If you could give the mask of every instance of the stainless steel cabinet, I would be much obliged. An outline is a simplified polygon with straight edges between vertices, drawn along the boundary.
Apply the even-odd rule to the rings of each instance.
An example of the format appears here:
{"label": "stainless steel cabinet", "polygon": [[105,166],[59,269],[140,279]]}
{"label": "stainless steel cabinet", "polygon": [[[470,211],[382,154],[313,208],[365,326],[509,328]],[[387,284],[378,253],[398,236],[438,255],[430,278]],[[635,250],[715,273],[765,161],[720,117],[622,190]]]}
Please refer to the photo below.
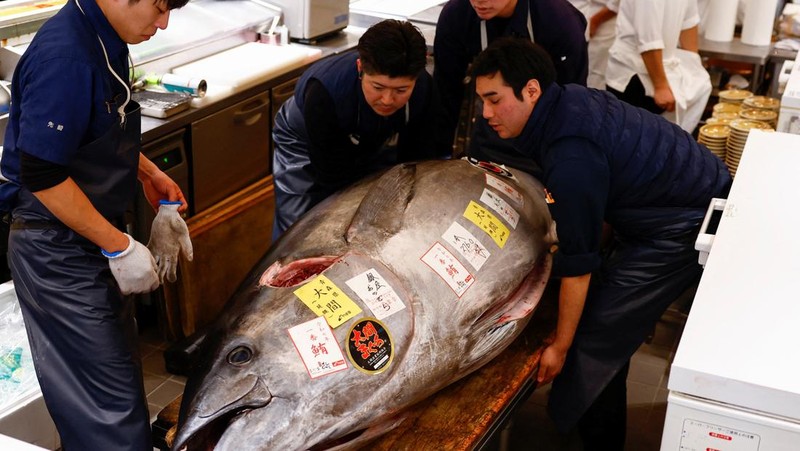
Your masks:
{"label": "stainless steel cabinet", "polygon": [[262,178],[270,174],[270,134],[272,119],[270,105],[270,92],[266,91],[206,117],[191,124],[192,174],[193,198],[195,215]]}
{"label": "stainless steel cabinet", "polygon": [[[275,118],[280,108],[294,93],[299,76],[294,78],[276,86],[271,90],[272,124],[274,128],[275,122]],[[274,151],[274,142],[270,139],[270,151]]]}

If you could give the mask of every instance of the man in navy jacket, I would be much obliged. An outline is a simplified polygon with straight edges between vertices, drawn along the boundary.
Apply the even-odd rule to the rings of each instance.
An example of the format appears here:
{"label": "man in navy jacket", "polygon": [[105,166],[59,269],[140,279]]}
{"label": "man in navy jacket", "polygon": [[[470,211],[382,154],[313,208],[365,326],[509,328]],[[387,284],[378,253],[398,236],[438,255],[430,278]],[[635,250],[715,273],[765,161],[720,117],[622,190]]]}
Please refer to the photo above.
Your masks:
{"label": "man in navy jacket", "polygon": [[[470,70],[483,103],[483,117],[499,137],[511,141],[519,152],[542,167],[542,181],[556,202],[550,205],[560,241],[553,274],[561,279],[556,337],[543,353],[538,379],[541,385],[554,379],[548,409],[558,428],[565,432],[577,426],[587,449],[623,449],[625,439],[626,379],[629,360],[670,303],[698,279],[701,271],[693,244],[711,198],[725,196],[732,180],[723,162],[676,125],[656,115],[621,102],[608,93],[575,85],[556,84],[552,61],[541,48],[522,38],[499,38],[477,57]],[[601,251],[600,241],[604,220],[615,230],[612,243]]]}
{"label": "man in navy jacket", "polygon": [[279,110],[274,131],[275,150],[273,161],[276,204],[273,238],[277,238],[305,212],[331,194],[371,173],[403,161],[446,157],[451,153],[446,133],[438,124],[442,115],[441,104],[431,76],[425,71],[427,47],[421,32],[408,22],[387,20],[370,27],[360,39],[357,51],[327,58],[314,64],[300,78],[294,95]]}

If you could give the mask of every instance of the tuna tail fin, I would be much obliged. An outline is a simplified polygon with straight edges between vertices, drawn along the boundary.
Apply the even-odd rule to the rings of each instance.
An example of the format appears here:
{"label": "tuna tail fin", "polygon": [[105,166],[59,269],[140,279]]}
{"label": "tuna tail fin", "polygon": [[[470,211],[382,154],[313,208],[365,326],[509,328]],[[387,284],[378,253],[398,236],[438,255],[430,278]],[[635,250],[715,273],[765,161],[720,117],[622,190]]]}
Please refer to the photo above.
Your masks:
{"label": "tuna tail fin", "polygon": [[399,231],[402,226],[406,207],[413,197],[416,168],[416,164],[402,164],[392,168],[375,181],[361,202],[345,234],[345,240],[349,243],[359,236],[379,232],[389,237]]}

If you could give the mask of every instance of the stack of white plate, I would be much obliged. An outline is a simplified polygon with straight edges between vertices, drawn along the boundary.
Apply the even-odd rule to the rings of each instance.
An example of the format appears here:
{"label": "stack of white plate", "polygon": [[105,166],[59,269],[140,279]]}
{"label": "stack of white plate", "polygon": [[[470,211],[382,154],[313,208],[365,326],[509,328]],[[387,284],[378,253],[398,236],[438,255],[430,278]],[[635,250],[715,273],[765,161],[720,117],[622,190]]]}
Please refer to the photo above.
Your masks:
{"label": "stack of white plate", "polygon": [[698,142],[705,145],[712,153],[718,156],[721,160],[725,161],[726,155],[726,151],[727,139],[730,133],[731,129],[728,125],[714,124],[706,124],[699,129]]}
{"label": "stack of white plate", "polygon": [[741,104],[745,98],[754,96],[752,92],[747,90],[731,89],[727,90],[720,91],[718,95],[721,102],[726,103]]}
{"label": "stack of white plate", "polygon": [[769,110],[779,112],[780,108],[780,99],[764,96],[753,96],[745,98],[742,102],[742,108],[765,110]]}
{"label": "stack of white plate", "polygon": [[777,124],[778,112],[773,110],[761,109],[742,109],[739,113],[739,117],[746,120],[766,122],[773,129],[777,128]]}
{"label": "stack of white plate", "polygon": [[772,130],[774,129],[764,122],[742,119],[737,119],[730,122],[730,133],[727,139],[726,146],[725,162],[729,169],[732,175],[735,175],[739,163],[743,153],[747,138],[751,129]]}

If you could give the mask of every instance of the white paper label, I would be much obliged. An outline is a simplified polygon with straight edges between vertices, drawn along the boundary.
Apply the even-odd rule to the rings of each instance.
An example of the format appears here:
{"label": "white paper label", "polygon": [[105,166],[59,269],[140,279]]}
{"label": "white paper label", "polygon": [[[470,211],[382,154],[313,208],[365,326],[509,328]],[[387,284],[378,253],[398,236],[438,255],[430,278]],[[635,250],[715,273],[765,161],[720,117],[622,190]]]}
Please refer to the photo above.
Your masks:
{"label": "white paper label", "polygon": [[684,419],[683,428],[680,446],[680,450],[687,451],[700,451],[713,450],[736,451],[758,451],[760,443],[760,436],[756,434],[691,419]]}
{"label": "white paper label", "polygon": [[387,317],[405,308],[404,304],[394,290],[374,268],[372,268],[346,281],[346,283],[367,305],[378,320],[382,320]]}
{"label": "white paper label", "polygon": [[347,369],[346,361],[329,325],[324,317],[317,318],[290,328],[288,332],[311,378],[315,378]]}
{"label": "white paper label", "polygon": [[490,252],[478,239],[462,226],[458,223],[454,222],[441,237],[456,249],[458,253],[462,255],[476,270],[480,270],[483,265],[490,256]]}
{"label": "white paper label", "polygon": [[463,295],[466,290],[473,284],[475,279],[459,261],[442,245],[437,241],[421,259],[443,279],[453,290],[459,298]]}
{"label": "white paper label", "polygon": [[519,213],[505,201],[505,200],[495,193],[485,188],[480,199],[480,200],[495,211],[515,230],[519,220]]}
{"label": "white paper label", "polygon": [[508,184],[501,180],[489,174],[486,174],[486,181],[487,185],[497,190],[506,195],[519,207],[524,206],[524,199],[522,195],[515,189]]}

